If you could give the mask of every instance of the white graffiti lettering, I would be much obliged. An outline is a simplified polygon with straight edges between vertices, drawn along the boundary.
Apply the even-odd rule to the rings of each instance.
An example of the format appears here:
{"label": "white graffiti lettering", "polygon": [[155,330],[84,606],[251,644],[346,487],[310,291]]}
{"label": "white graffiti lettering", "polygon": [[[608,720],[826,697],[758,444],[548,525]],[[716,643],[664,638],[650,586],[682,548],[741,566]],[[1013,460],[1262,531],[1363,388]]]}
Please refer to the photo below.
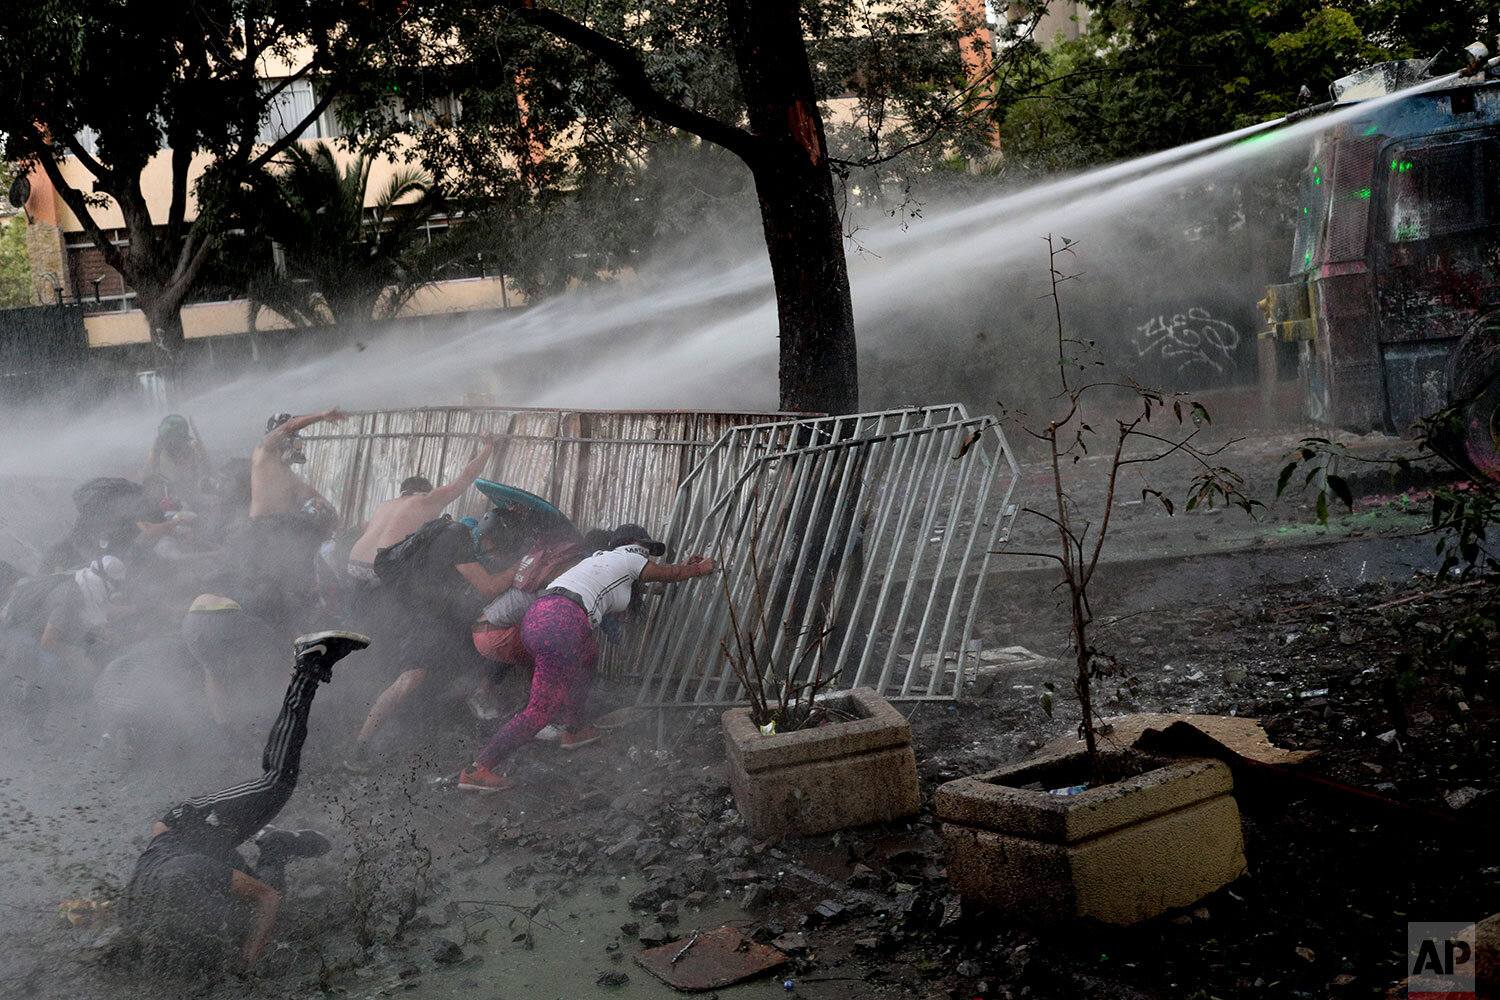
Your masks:
{"label": "white graffiti lettering", "polygon": [[1140,358],[1158,352],[1164,362],[1175,365],[1174,371],[1179,374],[1194,365],[1207,365],[1222,374],[1240,345],[1241,336],[1232,324],[1212,317],[1208,310],[1200,307],[1191,307],[1184,313],[1155,316],[1139,326],[1132,338]]}

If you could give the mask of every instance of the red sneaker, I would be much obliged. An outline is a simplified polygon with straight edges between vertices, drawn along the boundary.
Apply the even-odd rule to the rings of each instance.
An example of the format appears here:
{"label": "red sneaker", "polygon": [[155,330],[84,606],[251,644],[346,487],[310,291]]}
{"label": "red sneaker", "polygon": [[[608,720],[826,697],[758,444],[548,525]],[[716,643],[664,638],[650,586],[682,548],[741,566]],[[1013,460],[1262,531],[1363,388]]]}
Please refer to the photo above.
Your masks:
{"label": "red sneaker", "polygon": [[560,745],[563,750],[568,751],[574,750],[599,741],[603,734],[593,726],[586,726],[585,728],[575,731],[565,731],[560,740]]}
{"label": "red sneaker", "polygon": [[470,768],[462,770],[457,785],[459,789],[482,792],[496,792],[511,787],[514,783],[511,779],[493,772],[487,767],[475,764]]}

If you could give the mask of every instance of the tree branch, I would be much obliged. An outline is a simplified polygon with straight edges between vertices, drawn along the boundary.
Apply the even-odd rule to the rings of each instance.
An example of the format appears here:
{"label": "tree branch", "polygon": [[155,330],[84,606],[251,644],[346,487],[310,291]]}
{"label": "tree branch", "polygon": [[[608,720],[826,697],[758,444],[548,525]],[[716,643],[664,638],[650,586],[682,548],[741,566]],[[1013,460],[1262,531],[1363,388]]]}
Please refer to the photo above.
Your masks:
{"label": "tree branch", "polygon": [[[309,113],[297,126],[269,145],[260,153],[245,163],[244,171],[255,171],[300,139],[305,130],[323,114],[332,103],[336,95],[335,91],[330,90],[317,101]],[[245,148],[248,152],[249,144]]]}
{"label": "tree branch", "polygon": [[87,198],[64,178],[54,158],[42,144],[32,143],[31,156],[39,164],[57,191],[101,253],[106,263],[120,274],[124,275],[124,257],[118,248],[105,238],[103,230],[92,216]]}
{"label": "tree branch", "polygon": [[683,130],[726,149],[752,164],[759,159],[763,145],[759,136],[673,101],[655,87],[638,55],[626,45],[556,11],[535,4],[535,0],[498,0],[497,6],[540,30],[571,43],[603,60],[616,73],[619,90],[640,112],[666,125]]}

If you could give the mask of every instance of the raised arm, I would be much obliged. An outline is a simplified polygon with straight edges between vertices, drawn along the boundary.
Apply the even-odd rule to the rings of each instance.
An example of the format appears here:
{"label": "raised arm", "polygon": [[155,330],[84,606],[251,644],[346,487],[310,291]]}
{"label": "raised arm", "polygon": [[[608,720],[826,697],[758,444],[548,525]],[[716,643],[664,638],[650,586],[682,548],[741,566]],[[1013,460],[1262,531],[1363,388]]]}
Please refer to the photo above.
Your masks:
{"label": "raised arm", "polygon": [[262,443],[262,447],[277,443],[283,439],[299,432],[309,426],[322,421],[328,421],[332,422],[341,420],[346,415],[336,407],[319,413],[295,416],[279,426],[268,432]]}
{"label": "raised arm", "polygon": [[209,457],[201,436],[196,426],[190,417],[187,419],[190,433],[191,447],[202,469],[210,468]]}
{"label": "raised arm", "polygon": [[716,567],[714,560],[694,554],[681,564],[660,564],[648,562],[641,572],[641,580],[647,582],[678,582],[712,573]]}
{"label": "raised arm", "polygon": [[494,452],[497,442],[496,438],[491,438],[484,442],[478,453],[459,473],[453,481],[434,488],[428,497],[433,508],[440,510],[460,497],[463,493],[483,471]]}

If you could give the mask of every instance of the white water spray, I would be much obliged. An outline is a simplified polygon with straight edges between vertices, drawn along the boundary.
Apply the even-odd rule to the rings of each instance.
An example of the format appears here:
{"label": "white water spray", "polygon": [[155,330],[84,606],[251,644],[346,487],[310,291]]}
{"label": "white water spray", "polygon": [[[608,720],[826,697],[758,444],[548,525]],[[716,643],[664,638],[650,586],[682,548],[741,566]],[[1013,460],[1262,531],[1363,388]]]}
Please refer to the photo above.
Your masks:
{"label": "white water spray", "polygon": [[[457,404],[469,393],[484,393],[500,404],[601,408],[776,409],[776,314],[768,264],[761,252],[726,271],[691,267],[668,274],[650,271],[613,286],[563,295],[469,333],[417,348],[403,335],[374,336],[362,350],[347,349],[281,372],[254,372],[174,406],[192,415],[222,457],[227,449],[248,450],[272,410],[307,412],[336,403],[348,409]],[[1003,278],[1046,276],[1041,238],[1050,233],[1089,238],[1089,251],[1130,255],[1129,230],[1150,222],[1166,192],[1227,178],[1330,127],[1452,78],[1443,79],[1288,125],[1279,119],[957,208],[931,211],[907,228],[888,222],[861,230],[861,243],[870,252],[857,255],[850,270],[862,357],[914,371],[945,362],[946,346],[965,335],[949,322],[957,306]],[[143,457],[159,417],[120,407],[79,420],[57,418],[25,435],[12,435],[0,451],[0,469],[29,474],[83,475],[134,470]],[[996,395],[1023,371],[995,371]],[[990,311],[989,324],[1003,329],[1011,320],[1002,306]],[[872,405],[912,401],[888,391],[869,399]],[[1205,278],[1226,267],[1208,259],[1199,263]]]}

